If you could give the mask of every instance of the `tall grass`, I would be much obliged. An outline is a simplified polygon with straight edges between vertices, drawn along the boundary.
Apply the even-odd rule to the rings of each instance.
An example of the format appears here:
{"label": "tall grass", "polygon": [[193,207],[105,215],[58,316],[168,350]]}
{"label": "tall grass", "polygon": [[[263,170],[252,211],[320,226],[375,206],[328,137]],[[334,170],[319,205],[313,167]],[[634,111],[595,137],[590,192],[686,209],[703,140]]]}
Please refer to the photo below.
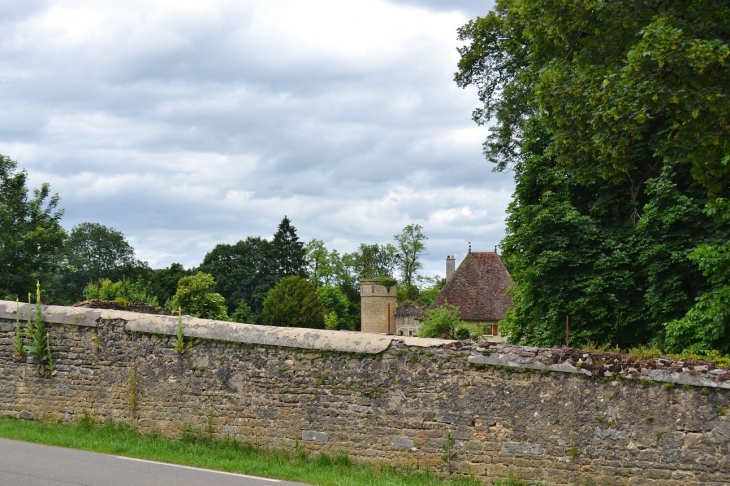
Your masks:
{"label": "tall grass", "polygon": [[[43,423],[0,417],[0,437],[144,459],[265,477],[289,480],[324,486],[434,486],[448,485],[459,486],[474,486],[484,484],[475,479],[442,479],[428,473],[400,471],[387,467],[377,467],[355,464],[347,456],[340,454],[331,455],[319,454],[310,458],[301,447],[291,451],[279,451],[260,448],[230,439],[210,439],[184,426],[179,440],[163,438],[155,434],[141,434],[128,425],[108,423],[100,427],[87,417],[75,424]],[[521,486],[526,484],[513,477],[493,483],[500,486]]]}

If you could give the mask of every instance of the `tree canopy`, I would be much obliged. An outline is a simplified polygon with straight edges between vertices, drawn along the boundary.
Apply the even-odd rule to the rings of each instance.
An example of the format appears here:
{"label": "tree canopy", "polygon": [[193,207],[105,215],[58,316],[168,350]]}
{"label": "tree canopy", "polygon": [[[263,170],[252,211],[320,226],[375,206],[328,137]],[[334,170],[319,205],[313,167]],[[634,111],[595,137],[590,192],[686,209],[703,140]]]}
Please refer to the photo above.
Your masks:
{"label": "tree canopy", "polygon": [[282,278],[269,292],[264,302],[263,317],[263,323],[267,325],[290,327],[312,328],[323,329],[325,312],[321,299],[315,287],[305,279],[295,276]]}
{"label": "tree canopy", "polygon": [[48,289],[47,281],[54,279],[61,265],[61,251],[66,234],[59,223],[64,211],[57,208],[59,201],[59,195],[51,195],[49,185],[45,183],[30,196],[27,187],[27,174],[24,170],[18,171],[16,162],[0,154],[0,298],[9,298],[22,297],[35,288],[36,281],[44,282],[44,288]]}
{"label": "tree canopy", "polygon": [[[502,244],[505,261],[516,283],[513,292],[516,304],[507,321],[514,341],[548,345],[559,344],[565,315],[571,315],[572,345],[592,341],[630,346],[649,342],[680,351],[702,340],[705,349],[730,331],[729,318],[714,313],[715,327],[709,326],[707,309],[718,309],[730,296],[729,276],[717,268],[727,243],[729,218],[720,217],[730,178],[729,79],[730,4],[707,0],[667,1],[589,0],[583,2],[498,0],[494,11],[459,28],[459,38],[468,43],[459,50],[461,57],[455,79],[460,86],[476,85],[482,104],[472,115],[477,123],[493,122],[483,150],[498,170],[514,169],[517,191],[508,211],[507,234]],[[696,300],[703,309],[691,310]]]}
{"label": "tree canopy", "polygon": [[426,253],[425,241],[427,238],[422,232],[422,227],[417,224],[410,224],[403,228],[401,233],[394,236],[399,254],[399,266],[402,282],[405,287],[409,298],[415,296],[415,278],[417,273],[422,267],[421,256]]}
{"label": "tree canopy", "polygon": [[85,222],[73,227],[64,248],[67,265],[66,278],[67,285],[73,289],[76,296],[80,297],[83,290],[89,282],[95,282],[103,278],[114,280],[120,280],[125,277],[133,278],[148,269],[147,264],[136,259],[134,250],[121,232],[97,223]]}

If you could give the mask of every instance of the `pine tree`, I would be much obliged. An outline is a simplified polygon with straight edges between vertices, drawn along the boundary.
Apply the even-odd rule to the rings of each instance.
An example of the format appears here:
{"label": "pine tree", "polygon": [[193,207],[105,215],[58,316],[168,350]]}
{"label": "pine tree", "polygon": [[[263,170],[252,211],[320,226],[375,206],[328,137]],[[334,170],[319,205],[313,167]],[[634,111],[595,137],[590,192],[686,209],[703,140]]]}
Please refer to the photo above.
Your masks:
{"label": "pine tree", "polygon": [[294,276],[306,278],[307,274],[306,269],[306,252],[303,243],[299,241],[295,228],[287,216],[284,216],[272,241],[272,257],[278,267],[276,273],[279,278]]}

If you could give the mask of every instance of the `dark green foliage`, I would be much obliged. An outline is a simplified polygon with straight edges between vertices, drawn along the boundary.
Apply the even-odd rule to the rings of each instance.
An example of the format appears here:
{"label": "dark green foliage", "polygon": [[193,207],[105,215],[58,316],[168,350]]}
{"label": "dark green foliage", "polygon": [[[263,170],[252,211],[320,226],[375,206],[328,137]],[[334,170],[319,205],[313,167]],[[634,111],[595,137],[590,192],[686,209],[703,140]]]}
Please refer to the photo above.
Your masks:
{"label": "dark green foliage", "polygon": [[172,263],[168,268],[151,270],[145,274],[146,286],[147,292],[156,298],[160,305],[164,305],[173,297],[176,292],[179,280],[184,277],[193,275],[197,272],[193,269],[186,270],[180,263]]}
{"label": "dark green foliage", "polygon": [[282,279],[268,293],[264,301],[263,314],[263,323],[269,325],[287,327],[318,328],[323,330],[325,310],[315,287],[308,281],[297,276],[291,276]]}
{"label": "dark green foliage", "polygon": [[346,295],[337,287],[328,285],[317,288],[317,293],[319,297],[326,314],[331,315],[327,328],[334,330],[354,330],[355,324],[349,313],[349,301]]}
{"label": "dark green foliage", "polygon": [[[700,268],[712,286],[711,290],[699,297],[695,306],[683,318],[670,322],[667,327],[667,344],[671,351],[680,351],[705,352],[712,349],[725,353],[730,353],[730,242],[725,235],[712,241],[707,240],[690,254],[690,258],[699,264]],[[726,199],[718,199],[708,208],[707,215],[716,218],[717,223],[725,228],[730,224],[730,202]],[[728,235],[727,228],[724,234]]]}
{"label": "dark green foliage", "polygon": [[49,291],[47,298],[53,299],[60,289],[56,285],[56,275],[61,264],[61,251],[66,234],[59,222],[63,214],[63,210],[57,210],[59,199],[58,195],[51,195],[49,185],[44,183],[29,196],[27,186],[27,173],[23,170],[17,172],[17,163],[0,154],[0,299],[13,299],[23,296],[35,286],[36,281],[47,282]]}
{"label": "dark green foliage", "polygon": [[232,322],[245,323],[255,323],[255,316],[249,305],[247,304],[245,300],[240,300],[234,312],[231,314],[230,319]]}
{"label": "dark green foliage", "polygon": [[[470,43],[462,49],[456,81],[461,86],[476,85],[484,105],[473,113],[478,124],[494,120],[484,152],[500,169],[515,168],[517,190],[509,211],[508,230],[503,245],[506,262],[516,283],[513,292],[516,305],[507,320],[513,340],[533,344],[553,345],[564,342],[565,315],[571,317],[571,345],[591,341],[629,346],[645,343],[664,344],[665,323],[671,320],[668,343],[677,349],[701,342],[701,348],[727,339],[722,314],[729,276],[718,265],[730,224],[727,220],[712,221],[702,210],[716,198],[726,197],[730,178],[730,103],[725,102],[730,94],[730,3],[705,0],[665,1],[595,0],[578,5],[542,0],[527,2],[499,0],[493,11],[459,29],[460,39]],[[690,320],[680,320],[699,296],[698,309]]]}
{"label": "dark green foliage", "polygon": [[[259,237],[250,237],[233,245],[225,244],[219,244],[210,252],[206,255],[199,269],[211,275],[216,279],[216,291],[226,298],[228,309],[232,314],[237,309],[239,302],[243,300],[249,305],[254,316],[259,316],[263,309],[263,302],[268,291],[277,283],[277,265],[272,257],[273,251],[271,243]],[[260,318],[255,318],[256,322],[260,323]]]}
{"label": "dark green foliage", "polygon": [[607,181],[579,182],[544,152],[550,136],[540,119],[533,118],[526,126],[523,159],[515,165],[516,191],[508,210],[507,234],[503,242],[504,258],[516,283],[512,291],[517,305],[510,313],[506,323],[513,340],[542,345],[553,345],[563,343],[565,315],[571,316],[571,345],[581,345],[590,341],[617,344],[622,347],[651,342],[662,344],[664,332],[663,323],[683,316],[706,285],[705,280],[687,256],[698,241],[718,238],[724,227],[713,224],[701,211],[707,200],[704,189],[689,177],[687,167],[665,167],[662,172],[646,181],[644,190],[637,197],[635,218],[629,217],[632,203],[620,188]]}
{"label": "dark green foliage", "polygon": [[299,241],[295,227],[291,223],[287,216],[284,216],[275,234],[271,243],[272,251],[271,256],[275,266],[275,274],[278,278],[282,278],[292,276],[307,277],[306,266],[306,253],[303,243]]}

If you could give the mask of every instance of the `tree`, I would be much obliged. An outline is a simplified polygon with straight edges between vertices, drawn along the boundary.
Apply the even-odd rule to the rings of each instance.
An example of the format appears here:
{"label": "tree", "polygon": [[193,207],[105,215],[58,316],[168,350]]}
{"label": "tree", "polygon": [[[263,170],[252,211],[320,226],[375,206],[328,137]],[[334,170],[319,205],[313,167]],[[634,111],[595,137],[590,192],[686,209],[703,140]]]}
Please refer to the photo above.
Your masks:
{"label": "tree", "polygon": [[181,278],[188,276],[195,275],[196,271],[192,269],[185,269],[182,264],[176,263],[172,263],[169,267],[161,269],[150,270],[146,275],[146,280],[147,292],[156,298],[158,302],[166,307],[169,307],[168,302],[173,297],[176,292],[178,283]]}
{"label": "tree", "polygon": [[177,291],[170,303],[171,310],[181,309],[191,316],[209,319],[224,320],[228,320],[225,303],[225,299],[219,294],[211,291],[215,288],[215,279],[210,275],[199,271],[196,275],[183,277],[179,282],[177,287]]}
{"label": "tree", "polygon": [[233,245],[225,244],[219,244],[205,256],[203,262],[200,266],[201,271],[211,274],[216,279],[216,291],[225,297],[229,312],[234,313],[242,300],[250,306],[253,319],[260,324],[260,315],[263,309],[263,302],[268,292],[277,282],[278,267],[272,255],[273,251],[271,243],[259,237],[249,237]]}
{"label": "tree", "polygon": [[465,322],[459,318],[460,307],[448,304],[432,309],[427,310],[421,326],[418,332],[418,337],[452,339],[456,337],[458,330],[466,326]]}
{"label": "tree", "polygon": [[565,315],[571,315],[571,345],[588,339],[630,346],[648,342],[664,344],[664,322],[676,322],[700,295],[725,285],[702,275],[688,257],[698,245],[714,245],[727,234],[727,222],[713,223],[701,210],[714,199],[727,197],[730,168],[726,156],[730,151],[729,104],[717,102],[730,94],[729,72],[730,8],[727,3],[690,0],[683,2],[590,1],[578,7],[567,2],[498,0],[495,10],[459,29],[459,38],[469,43],[459,50],[461,57],[455,79],[460,86],[476,85],[483,106],[473,112],[476,123],[494,122],[484,146],[486,157],[497,164],[496,170],[515,169],[517,191],[510,207],[504,257],[516,284],[514,289],[515,307],[507,320],[514,340],[535,344],[557,344]]}
{"label": "tree", "polygon": [[280,278],[292,276],[298,276],[306,279],[306,254],[303,243],[299,241],[295,227],[291,223],[287,216],[284,216],[271,242],[273,259],[276,265],[276,275]]}
{"label": "tree", "polygon": [[515,282],[512,292],[515,306],[508,315],[505,325],[513,341],[548,346],[564,343],[565,316],[570,316],[571,346],[590,342],[616,344],[624,348],[649,343],[663,345],[663,323],[682,316],[691,307],[693,299],[706,286],[702,276],[686,257],[694,246],[693,239],[715,238],[722,230],[701,213],[706,200],[701,186],[687,177],[688,169],[666,170],[658,177],[649,180],[640,200],[643,216],[636,222],[625,216],[631,203],[613,184],[603,179],[588,183],[578,181],[544,152],[550,135],[538,118],[533,118],[525,127],[524,158],[515,165],[516,192],[508,210],[506,235],[502,243],[504,260]]}
{"label": "tree", "polygon": [[338,250],[328,251],[323,241],[318,239],[313,239],[304,246],[307,265],[307,278],[317,287],[334,284],[339,277],[338,270],[341,265]]}
{"label": "tree", "polygon": [[[690,255],[691,259],[699,263],[699,267],[712,285],[712,289],[699,297],[696,303],[685,316],[667,324],[667,343],[670,350],[675,352],[688,351],[705,351],[716,350],[722,353],[730,353],[730,242],[725,238],[713,244],[705,243],[694,250]],[[730,202],[726,199],[719,199],[707,209],[708,215],[717,219],[719,223],[730,223]]]}
{"label": "tree", "polygon": [[459,28],[459,39],[470,43],[459,50],[461,57],[455,79],[459,86],[476,85],[483,106],[474,111],[474,120],[481,124],[496,119],[485,145],[485,154],[501,169],[519,160],[524,121],[534,114],[544,115],[551,138],[547,153],[580,180],[591,181],[602,178],[625,186],[629,199],[638,194],[644,181],[666,164],[690,165],[693,176],[714,194],[723,190],[730,179],[730,166],[722,162],[730,150],[730,104],[718,101],[730,96],[730,5],[726,2],[687,0],[682,2],[617,0],[594,0],[577,7],[565,1],[538,0],[529,2],[498,0],[492,12]]}
{"label": "tree", "polygon": [[327,285],[317,288],[317,293],[327,316],[329,316],[329,321],[326,322],[326,328],[333,330],[354,330],[355,327],[349,311],[350,303],[347,297],[338,287]]}
{"label": "tree", "polygon": [[314,286],[306,280],[297,276],[290,276],[282,279],[269,292],[264,300],[263,313],[263,323],[267,325],[287,327],[294,327],[323,329],[325,310]]}
{"label": "tree", "polygon": [[[57,194],[51,196],[49,184],[43,183],[39,189],[34,190],[30,199],[26,188],[27,174],[24,170],[17,171],[17,163],[0,154],[0,298],[10,298],[21,297],[34,288],[36,281],[49,282],[62,264],[60,253],[66,234],[59,222],[63,214],[63,210],[57,209],[59,198]],[[50,288],[51,293],[48,297],[52,300],[54,287],[46,284],[44,288]]]}
{"label": "tree", "polygon": [[357,251],[343,255],[344,264],[349,268],[355,279],[372,278],[392,278],[398,262],[397,248],[390,244],[383,245],[373,244],[360,244]]}
{"label": "tree", "polygon": [[422,227],[417,224],[410,224],[405,227],[400,234],[394,236],[400,256],[399,264],[402,282],[407,290],[409,298],[417,296],[417,289],[415,289],[415,278],[418,271],[423,266],[419,258],[426,253],[425,240],[429,239],[422,232]]}
{"label": "tree", "polygon": [[65,278],[66,283],[70,286],[75,295],[81,297],[84,288],[90,282],[95,282],[103,278],[107,278],[111,280],[120,280],[125,277],[134,278],[148,270],[147,264],[136,259],[134,250],[121,232],[96,223],[85,222],[73,227],[66,242],[64,251],[68,268]]}
{"label": "tree", "polygon": [[237,307],[233,313],[230,317],[230,321],[241,323],[255,323],[255,315],[250,307],[245,300],[240,300]]}

